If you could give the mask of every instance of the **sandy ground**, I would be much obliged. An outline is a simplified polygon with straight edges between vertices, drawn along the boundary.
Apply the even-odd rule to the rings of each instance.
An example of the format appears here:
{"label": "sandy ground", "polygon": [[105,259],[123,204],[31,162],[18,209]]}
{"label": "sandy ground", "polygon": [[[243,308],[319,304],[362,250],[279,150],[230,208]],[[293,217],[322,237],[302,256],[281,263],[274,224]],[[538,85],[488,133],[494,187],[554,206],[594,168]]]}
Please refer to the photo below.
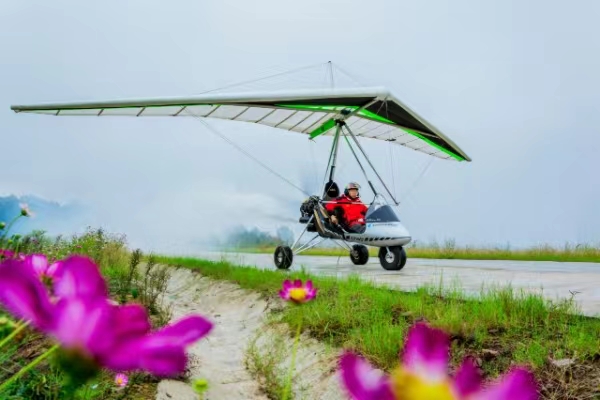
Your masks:
{"label": "sandy ground", "polygon": [[[209,382],[209,388],[203,399],[230,399],[261,400],[269,398],[260,388],[265,383],[260,374],[255,378],[251,372],[257,359],[272,364],[281,383],[285,381],[291,358],[293,340],[283,326],[274,324],[267,325],[268,311],[285,305],[281,302],[269,304],[258,295],[229,282],[214,281],[185,269],[173,269],[164,303],[173,308],[172,320],[191,313],[200,313],[215,322],[215,327],[209,336],[199,341],[188,349],[190,360],[186,382],[174,380],[164,380],[159,384],[156,400],[190,400],[199,398],[190,387],[193,379],[204,378]],[[303,338],[298,349],[293,387],[294,399],[345,399],[341,391],[335,369],[338,351],[334,349],[329,349],[319,342]]]}

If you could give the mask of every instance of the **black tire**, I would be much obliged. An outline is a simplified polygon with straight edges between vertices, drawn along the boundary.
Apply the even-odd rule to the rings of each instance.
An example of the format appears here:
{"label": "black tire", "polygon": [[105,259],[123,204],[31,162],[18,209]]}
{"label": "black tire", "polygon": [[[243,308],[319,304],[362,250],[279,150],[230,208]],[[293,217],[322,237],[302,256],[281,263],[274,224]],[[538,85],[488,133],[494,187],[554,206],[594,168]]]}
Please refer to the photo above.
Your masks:
{"label": "black tire", "polygon": [[405,265],[407,260],[407,256],[405,251],[402,246],[388,247],[390,248],[381,247],[379,251],[379,256],[380,262],[382,266],[385,270],[392,270],[397,271],[402,269]]}
{"label": "black tire", "polygon": [[286,246],[278,246],[274,253],[274,263],[278,269],[289,269],[292,264],[293,260],[293,253],[290,247]]}
{"label": "black tire", "polygon": [[350,252],[350,257],[352,261],[355,265],[364,265],[368,262],[369,256],[369,251],[367,247],[363,245],[358,244],[354,244],[352,248],[353,250],[354,251]]}

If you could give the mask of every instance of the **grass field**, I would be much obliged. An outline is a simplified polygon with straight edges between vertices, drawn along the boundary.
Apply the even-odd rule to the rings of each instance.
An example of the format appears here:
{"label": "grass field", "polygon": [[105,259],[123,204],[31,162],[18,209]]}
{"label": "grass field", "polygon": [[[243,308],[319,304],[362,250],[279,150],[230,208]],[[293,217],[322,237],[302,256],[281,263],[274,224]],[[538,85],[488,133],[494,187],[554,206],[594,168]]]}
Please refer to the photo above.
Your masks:
{"label": "grass field", "polygon": [[[446,259],[491,260],[551,261],[566,262],[593,262],[600,263],[600,246],[584,245],[573,245],[567,244],[562,247],[555,247],[547,245],[524,249],[498,248],[479,248],[466,246],[462,247],[456,246],[453,241],[447,241],[442,246],[435,243],[421,246],[408,245],[405,249],[409,258]],[[308,255],[347,256],[349,251],[338,247],[334,248],[315,247],[302,252],[301,254]],[[227,249],[229,251],[233,251],[257,253],[273,253],[275,249],[273,245],[263,247],[243,247]],[[369,247],[370,255],[376,257],[378,253],[378,247]]]}
{"label": "grass field", "polygon": [[[241,267],[226,263],[187,258],[158,257],[157,262],[194,269],[208,277],[235,282],[242,287],[260,292],[268,297],[275,297],[285,278],[311,279],[319,289],[317,299],[303,307],[286,307],[281,318],[294,329],[302,317],[304,330],[314,337],[333,345],[356,350],[364,355],[375,365],[387,371],[395,366],[407,327],[416,320],[425,319],[434,326],[445,329],[453,339],[453,366],[465,355],[475,355],[489,378],[505,371],[513,363],[525,364],[534,369],[542,387],[542,399],[598,398],[600,394],[600,320],[581,316],[571,300],[553,304],[534,294],[521,293],[510,289],[494,290],[482,293],[479,300],[469,299],[458,290],[443,292],[435,287],[423,287],[412,293],[390,290],[362,282],[356,277],[346,280],[336,280],[324,277],[311,277],[302,272],[267,271]],[[570,360],[567,367],[555,366],[551,360]]]}

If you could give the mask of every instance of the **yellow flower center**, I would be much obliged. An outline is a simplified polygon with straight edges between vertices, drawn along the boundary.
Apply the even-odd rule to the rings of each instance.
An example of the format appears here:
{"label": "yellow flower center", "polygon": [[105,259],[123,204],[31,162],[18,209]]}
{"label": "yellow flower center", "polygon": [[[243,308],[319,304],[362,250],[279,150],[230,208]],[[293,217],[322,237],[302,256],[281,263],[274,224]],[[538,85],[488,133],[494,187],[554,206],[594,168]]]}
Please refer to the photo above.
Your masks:
{"label": "yellow flower center", "polygon": [[396,399],[409,400],[458,400],[452,392],[449,381],[445,380],[437,382],[427,382],[417,375],[400,368],[392,372],[391,376],[393,393]]}
{"label": "yellow flower center", "polygon": [[294,288],[290,290],[290,298],[295,301],[299,302],[304,301],[306,297],[306,293],[305,289],[301,288]]}

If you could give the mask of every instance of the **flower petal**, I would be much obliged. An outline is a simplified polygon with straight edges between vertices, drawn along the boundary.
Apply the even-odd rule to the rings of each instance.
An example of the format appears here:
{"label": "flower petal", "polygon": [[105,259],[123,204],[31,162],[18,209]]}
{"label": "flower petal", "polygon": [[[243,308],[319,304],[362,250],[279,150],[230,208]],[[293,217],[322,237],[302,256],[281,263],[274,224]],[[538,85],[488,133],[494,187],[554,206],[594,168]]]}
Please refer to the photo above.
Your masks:
{"label": "flower petal", "polygon": [[290,291],[288,290],[281,290],[280,292],[279,290],[279,295],[282,299],[289,300],[290,298]]}
{"label": "flower petal", "polygon": [[61,262],[57,267],[55,274],[56,282],[54,286],[54,292],[57,297],[79,297],[84,296],[108,298],[108,292],[107,285],[102,276],[97,265],[88,257],[75,255],[69,257]]}
{"label": "flower petal", "polygon": [[139,367],[157,376],[171,376],[185,371],[188,358],[183,348],[178,346],[147,347],[143,346],[140,352],[140,362]]}
{"label": "flower petal", "polygon": [[483,378],[478,368],[475,363],[471,358],[466,358],[455,375],[454,383],[455,389],[459,396],[459,398],[462,398],[472,394],[480,390]]}
{"label": "flower petal", "polygon": [[149,342],[146,344],[153,346],[160,346],[169,344],[183,347],[189,345],[207,335],[213,329],[214,325],[207,319],[199,315],[189,315],[172,324],[166,326],[156,332],[152,333],[148,338]]}
{"label": "flower petal", "polygon": [[45,255],[41,254],[32,254],[25,257],[25,261],[31,264],[32,267],[38,276],[42,276],[46,273],[48,266],[48,261]]}
{"label": "flower petal", "polygon": [[46,275],[50,277],[54,277],[55,276],[57,271],[60,267],[62,265],[63,261],[57,261],[48,266],[48,267],[46,271]]}
{"label": "flower petal", "polygon": [[428,381],[438,381],[447,377],[447,370],[449,359],[449,353],[450,345],[448,336],[444,331],[432,328],[424,323],[415,323],[409,330],[404,348],[402,360],[405,368],[410,371]]}
{"label": "flower petal", "polygon": [[394,400],[394,398],[388,377],[381,372],[375,369],[364,359],[350,352],[345,352],[342,356],[340,362],[342,383],[351,398],[355,400]]}
{"label": "flower petal", "polygon": [[167,343],[158,343],[152,340],[150,336],[145,337],[132,340],[122,343],[111,351],[102,355],[101,363],[106,367],[118,372],[122,372],[141,369],[158,376],[169,376],[184,372],[187,362],[187,358],[184,347]]}
{"label": "flower petal", "polygon": [[123,341],[141,337],[150,331],[151,325],[146,310],[142,305],[136,304],[126,304],[128,305],[114,306],[113,322],[115,337],[115,341]]}
{"label": "flower petal", "polygon": [[51,334],[66,348],[83,349],[90,355],[97,355],[109,350],[113,347],[115,338],[115,329],[112,306],[103,298],[78,297],[67,297],[59,300],[56,306],[54,325]]}
{"label": "flower petal", "polygon": [[533,373],[523,368],[516,368],[502,377],[489,387],[476,395],[474,399],[481,400],[503,400],[507,399],[514,400],[535,400],[539,399],[537,384]]}
{"label": "flower petal", "polygon": [[53,308],[46,290],[42,283],[35,274],[31,264],[15,259],[7,259],[0,264],[0,303],[17,318],[31,321],[31,325],[43,331],[50,327],[52,323],[52,316]]}
{"label": "flower petal", "polygon": [[109,352],[102,354],[102,364],[116,371],[124,371],[136,369],[143,369],[153,374],[161,376],[167,376],[183,372],[187,363],[187,357],[185,351],[185,347],[206,335],[213,329],[213,324],[202,316],[196,315],[190,315],[171,325],[165,327],[156,332],[121,342]]}
{"label": "flower petal", "polygon": [[294,287],[291,281],[287,279],[283,282],[283,288],[284,290],[288,290]]}
{"label": "flower petal", "polygon": [[302,281],[300,279],[296,279],[298,280],[295,280],[293,286],[296,288],[302,288]]}

